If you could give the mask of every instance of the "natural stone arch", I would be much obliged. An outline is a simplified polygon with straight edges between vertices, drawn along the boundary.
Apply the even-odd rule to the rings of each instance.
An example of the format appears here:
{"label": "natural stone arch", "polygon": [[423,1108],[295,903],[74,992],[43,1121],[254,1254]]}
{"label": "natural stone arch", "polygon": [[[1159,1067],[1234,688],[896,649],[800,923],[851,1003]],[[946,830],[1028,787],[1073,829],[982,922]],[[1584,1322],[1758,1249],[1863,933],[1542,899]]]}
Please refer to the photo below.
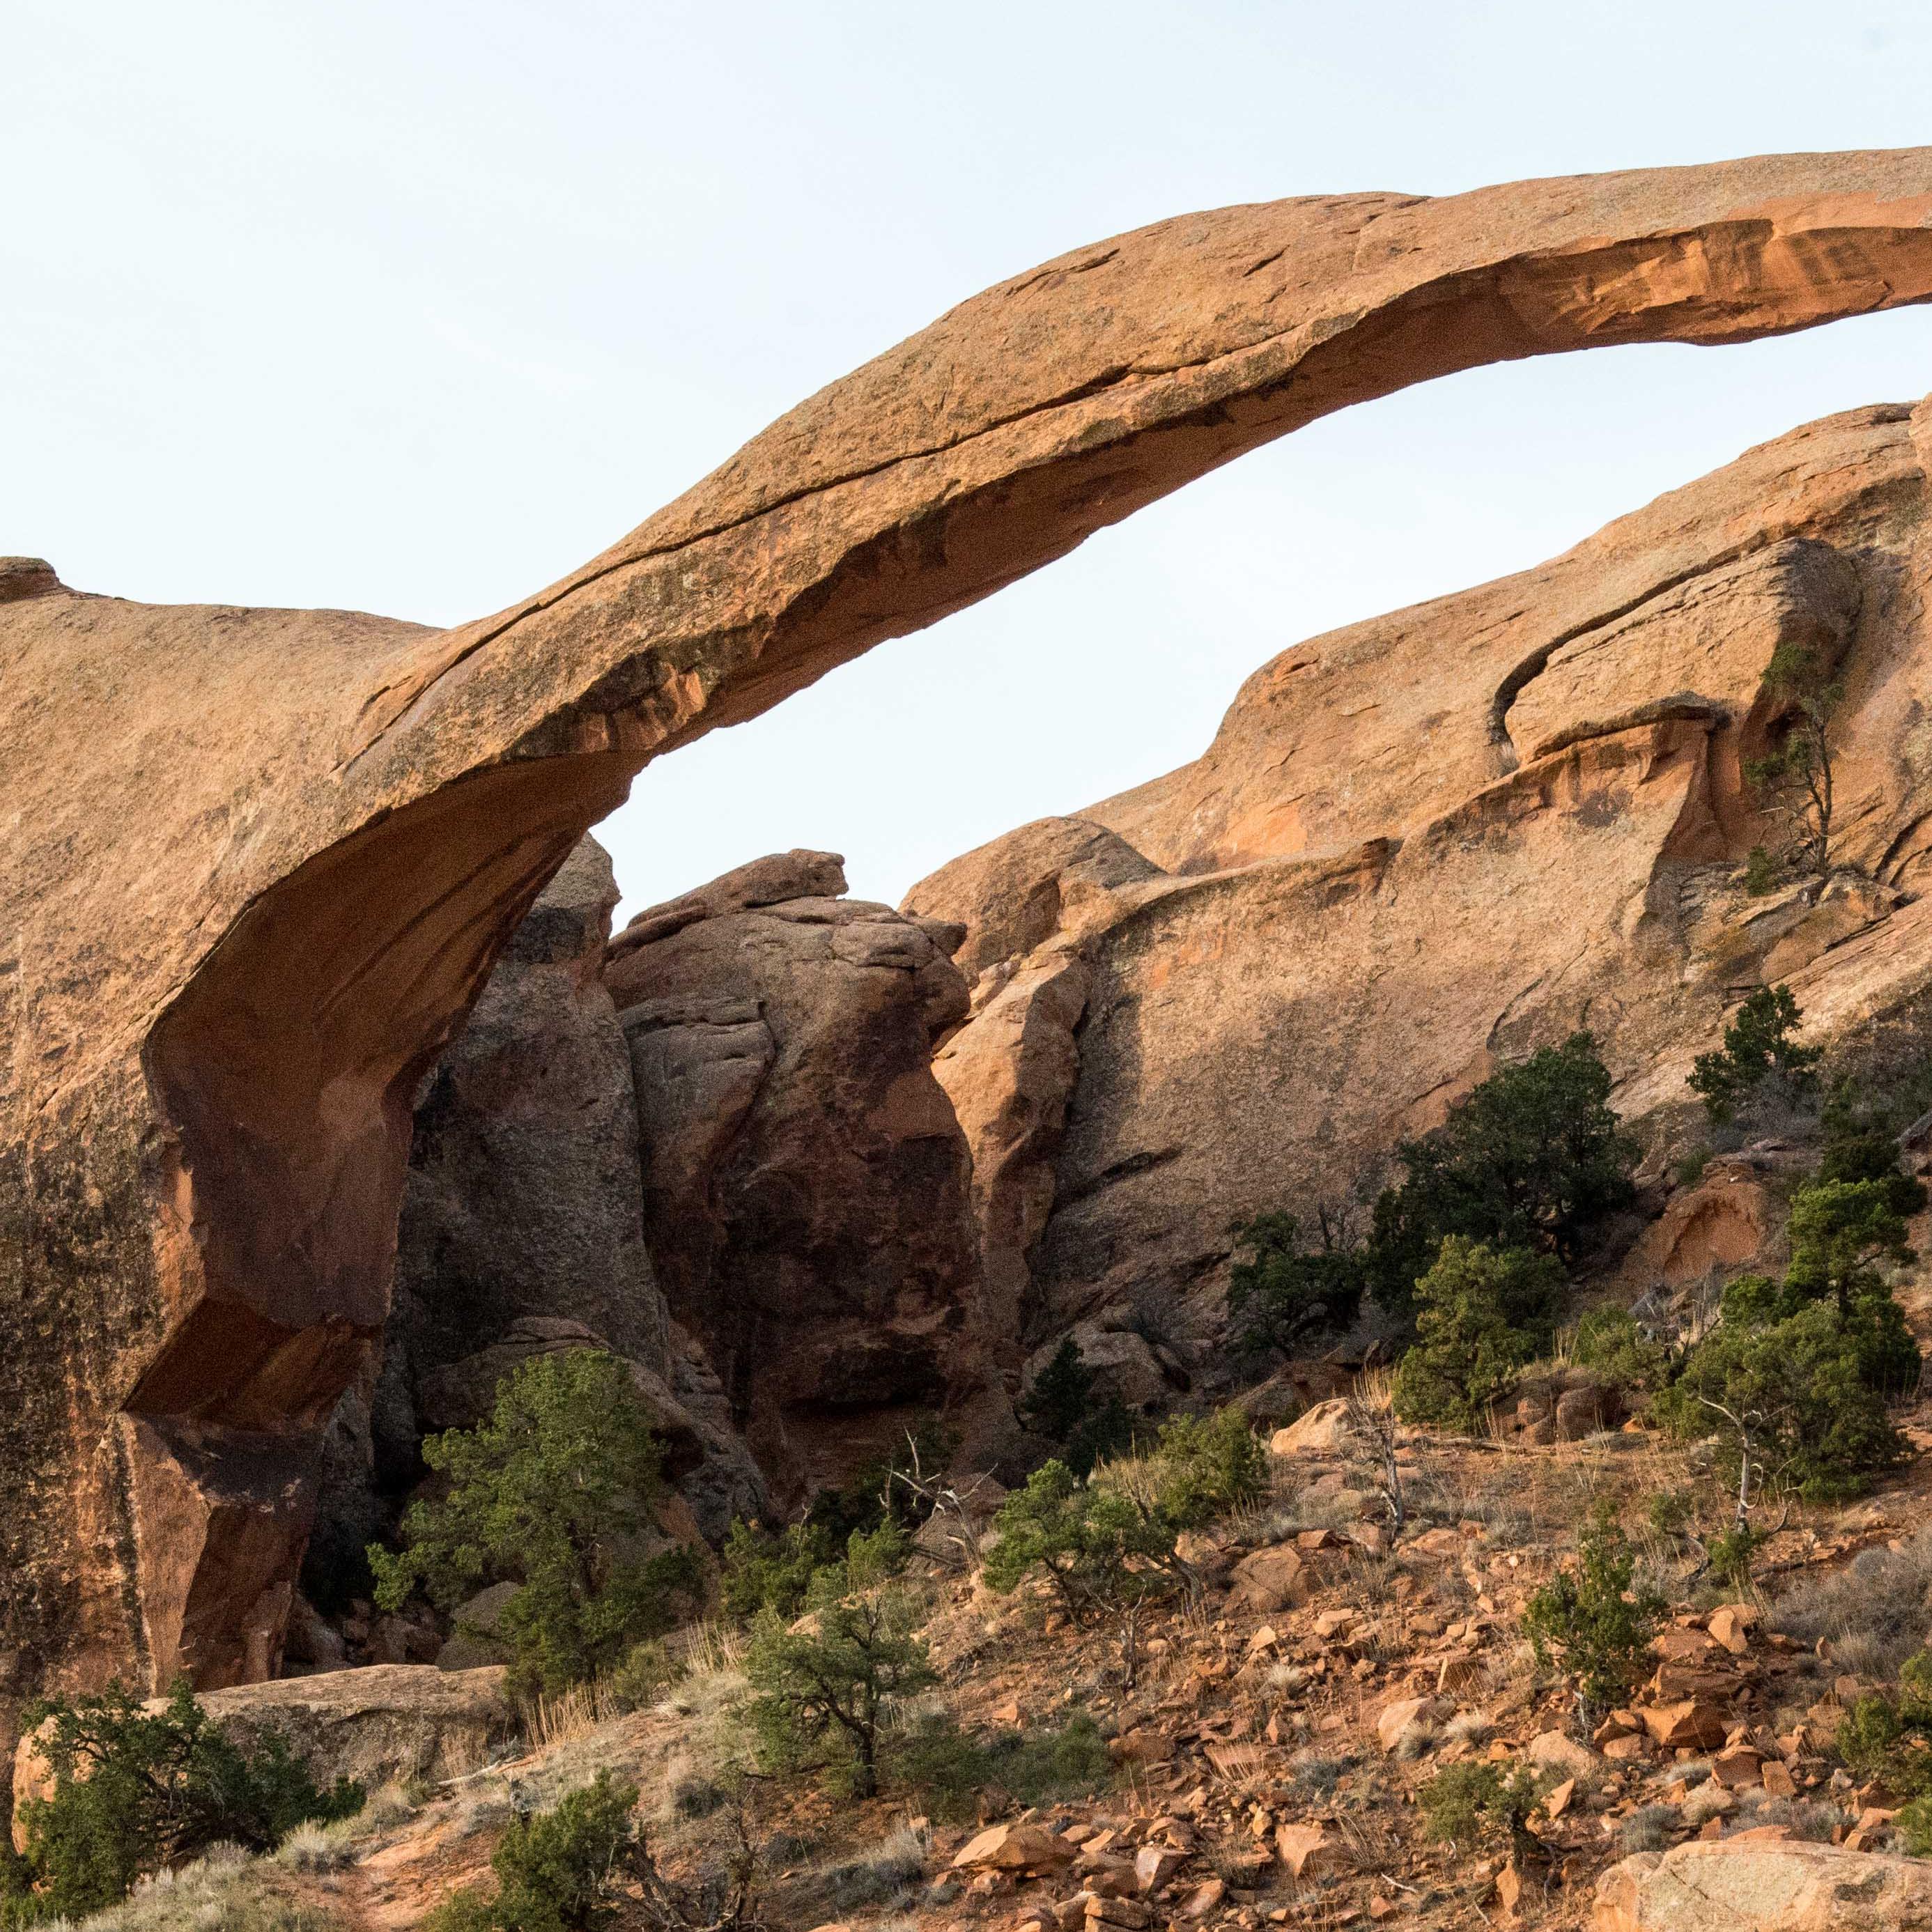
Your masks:
{"label": "natural stone arch", "polygon": [[1729,343],[1932,298],[1932,151],[1809,157],[1524,184],[1434,201],[1388,194],[1310,199],[1180,218],[1072,254],[981,295],[777,422],[695,488],[562,582],[500,615],[444,633],[349,614],[142,607],[68,592],[34,567],[0,568],[0,797],[7,808],[0,1030],[0,1640],[13,1654],[0,1695],[115,1670],[228,1682],[266,1670],[305,1530],[319,1429],[383,1313],[414,1081],[460,1022],[494,956],[545,879],[650,758],[762,710],[861,651],[974,602],[1207,470],[1346,404],[1478,364],[1616,342]]}

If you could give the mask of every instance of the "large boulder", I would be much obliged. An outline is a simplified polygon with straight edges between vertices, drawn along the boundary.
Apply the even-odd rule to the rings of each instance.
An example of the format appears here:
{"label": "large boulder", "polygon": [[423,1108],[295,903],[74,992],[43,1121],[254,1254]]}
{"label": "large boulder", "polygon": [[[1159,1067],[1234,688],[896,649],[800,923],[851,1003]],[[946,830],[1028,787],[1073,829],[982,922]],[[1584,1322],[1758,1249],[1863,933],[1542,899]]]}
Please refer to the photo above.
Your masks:
{"label": "large boulder", "polygon": [[641,1127],[645,1223],[658,1280],[675,1316],[700,1338],[724,1380],[734,1415],[776,1485],[788,1494],[842,1478],[896,1438],[913,1418],[984,1388],[967,1143],[931,1064],[934,1040],[966,1015],[967,987],[948,954],[958,932],[848,898],[836,856],[796,852],[772,857],[637,919],[614,943],[605,977],[628,1039]]}
{"label": "large boulder", "polygon": [[[328,1419],[365,1368],[387,1314],[414,1096],[542,885],[651,758],[762,711],[874,644],[987,596],[1164,494],[1325,412],[1484,362],[1644,339],[1725,344],[1932,297],[1932,152],[1795,156],[1518,184],[1447,197],[1330,194],[1158,221],[990,289],[788,414],[688,492],[556,584],[450,630],[337,610],[150,606],[73,591],[36,560],[0,568],[0,1623],[14,1651],[0,1720],[41,1683],[187,1672],[212,1687],[271,1670],[310,1526]],[[1564,640],[1515,626],[1500,606],[1492,632],[1444,635],[1400,680],[1368,660],[1310,760],[1352,766],[1365,806],[1446,762],[1473,742],[1507,761],[1497,706]],[[1116,949],[1085,1024],[1109,1125],[1071,1124],[1058,1181],[1203,1188],[1127,1088],[1132,1033],[1170,1017]],[[1690,723],[1552,766],[1544,758],[1444,839],[1532,844],[1538,812],[1597,820],[1678,791],[1701,737]],[[1346,977],[1245,1004],[1246,1022],[1301,1062],[1300,1006],[1324,1016],[1329,1036],[1270,1108],[1238,1077],[1222,1090],[1260,1142],[1292,1144],[1354,1032],[1360,958],[1341,946]],[[1911,671],[1859,680],[1846,734],[1873,752],[1846,776],[1888,876],[1918,868],[1924,839],[1896,806],[1920,697]],[[1484,898],[1475,878],[1426,863],[1428,839],[1390,879],[1442,914],[1384,924],[1387,959],[1436,938],[1448,956],[1508,951],[1484,908],[1534,877],[1522,852]],[[1418,1079],[1465,1069],[1484,1036],[1445,958],[1439,977],[1392,972],[1378,996],[1444,997],[1440,1042],[1412,1055]],[[1910,949],[1924,899],[1804,968],[1842,988],[1862,957],[1876,992]],[[1136,940],[1152,962],[1209,957],[1218,887],[1196,884]],[[1042,1274],[1130,1271],[1138,1230],[1120,1216],[1043,1245]],[[1894,524],[1923,494],[1917,468],[1872,479],[1858,548],[1880,580]],[[1532,943],[1521,958],[1544,1000],[1611,998],[1589,967]],[[1811,494],[1802,460],[1733,550],[1783,538]],[[1568,901],[1568,940],[1633,908],[1626,872]],[[1210,1069],[1244,1002],[1219,1023],[1203,1003],[1175,1044]],[[1306,904],[1280,951],[1315,959],[1335,928]],[[1634,607],[1616,570],[1598,569],[1598,627]],[[1128,811],[1086,814],[1172,872]],[[1229,823],[1292,828],[1288,791]],[[1313,854],[1342,822],[1318,800],[1305,814]],[[1156,1272],[1198,1235],[1144,1240]],[[1279,1175],[1234,1173],[1235,1205]],[[1341,1160],[1361,1124],[1346,1107],[1334,1138]],[[1310,688],[1342,699],[1334,661]]]}
{"label": "large boulder", "polygon": [[1162,1406],[1189,1385],[1185,1369],[1170,1349],[1154,1342],[1122,1320],[1083,1322],[1075,1324],[1064,1336],[1044,1344],[1027,1360],[1023,1383],[1028,1389],[1049,1364],[1065,1342],[1071,1340],[1092,1378],[1096,1400],[1115,1400],[1130,1409],[1148,1412]]}
{"label": "large boulder", "polygon": [[1593,1932],[1836,1932],[1836,1929],[1932,1928],[1932,1862],[1808,1842],[1692,1840],[1664,1853],[1639,1853],[1612,1867],[1597,1882]]}
{"label": "large boulder", "polygon": [[1660,1216],[1648,1226],[1620,1264],[1619,1291],[1631,1298],[1660,1288],[1677,1290],[1718,1274],[1723,1276],[1760,1261],[1782,1231],[1786,1210],[1772,1177],[1748,1156],[1712,1160],[1694,1184],[1674,1192]]}

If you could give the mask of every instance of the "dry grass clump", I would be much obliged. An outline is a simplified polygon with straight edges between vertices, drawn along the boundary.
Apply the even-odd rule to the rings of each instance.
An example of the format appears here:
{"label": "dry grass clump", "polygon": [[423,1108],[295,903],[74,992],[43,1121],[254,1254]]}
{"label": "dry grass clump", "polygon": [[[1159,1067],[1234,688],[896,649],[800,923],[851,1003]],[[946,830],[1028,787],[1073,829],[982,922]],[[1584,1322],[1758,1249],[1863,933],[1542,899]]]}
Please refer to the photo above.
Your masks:
{"label": "dry grass clump", "polygon": [[1725,1815],[1737,1808],[1738,1801],[1714,1780],[1700,1784],[1688,1793],[1680,1808],[1681,1820],[1689,1828],[1699,1828],[1712,1817]]}
{"label": "dry grass clump", "polygon": [[382,1786],[370,1796],[362,1810],[340,1828],[348,1835],[359,1840],[380,1838],[395,1830],[412,1818],[418,1808],[404,1788],[392,1784]]}
{"label": "dry grass clump", "polygon": [[1624,1818],[1618,1828],[1618,1845],[1624,1854],[1662,1850],[1670,1844],[1682,1819],[1676,1807],[1660,1802],[1641,1805]]}
{"label": "dry grass clump", "polygon": [[338,1871],[356,1862],[362,1852],[347,1828],[356,1822],[350,1819],[328,1826],[310,1821],[297,1826],[273,1852],[276,1862],[298,1871],[318,1874]]}
{"label": "dry grass clump", "polygon": [[1826,1640],[1832,1668],[1885,1681],[1895,1676],[1900,1665],[1924,1646],[1932,1628],[1932,1528],[1906,1538],[1898,1549],[1873,1549],[1862,1552],[1845,1569],[1800,1582],[1771,1606],[1771,1620],[1777,1629],[1808,1646]]}
{"label": "dry grass clump", "polygon": [[1473,1748],[1486,1742],[1495,1729],[1492,1718],[1479,1711],[1462,1712],[1452,1717],[1443,1727],[1442,1736],[1444,1744]]}
{"label": "dry grass clump", "polygon": [[288,1881],[272,1861],[253,1858],[236,1846],[221,1845],[188,1865],[145,1880],[124,1903],[86,1921],[86,1932],[341,1932],[340,1922],[326,1912],[292,1900],[282,1888]]}
{"label": "dry grass clump", "polygon": [[818,1875],[814,1893],[821,1893],[826,1906],[838,1916],[889,1906],[904,1908],[916,1898],[924,1880],[930,1841],[908,1825],[901,1825],[874,1847],[857,1856],[826,1867]]}

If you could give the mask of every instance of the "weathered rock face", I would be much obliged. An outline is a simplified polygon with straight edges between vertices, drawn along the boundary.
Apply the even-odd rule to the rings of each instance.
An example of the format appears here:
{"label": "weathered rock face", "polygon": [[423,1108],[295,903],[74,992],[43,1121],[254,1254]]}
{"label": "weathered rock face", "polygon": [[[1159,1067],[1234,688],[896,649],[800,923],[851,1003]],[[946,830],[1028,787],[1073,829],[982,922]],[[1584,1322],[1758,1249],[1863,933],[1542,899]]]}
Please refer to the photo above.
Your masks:
{"label": "weathered rock face", "polygon": [[884,907],[846,900],[842,863],[832,855],[800,852],[760,861],[668,906],[644,912],[614,943],[605,976],[630,1047],[643,1137],[644,1222],[672,1312],[700,1337],[724,1382],[734,1414],[769,1472],[799,1481],[836,1479],[896,1435],[909,1418],[978,1384],[977,1259],[969,1209],[966,1142],[930,1065],[934,1038],[966,1016],[966,985],[948,955],[957,931],[926,927]]}
{"label": "weathered rock face", "polygon": [[550,883],[507,946],[464,1031],[441,1060],[416,1110],[410,1170],[400,1215],[391,1336],[402,1342],[414,1382],[490,1345],[520,1317],[561,1318],[582,1322],[620,1353],[664,1373],[671,1358],[668,1315],[653,1280],[644,1236],[635,1102],[625,1038],[602,976],[605,941],[618,894],[607,854],[586,838]]}
{"label": "weathered rock face", "polygon": [[1648,1226],[1619,1267],[1619,1282],[1635,1295],[1657,1287],[1675,1289],[1760,1261],[1782,1228],[1787,1210],[1765,1169],[1747,1156],[1711,1162],[1695,1184],[1676,1191],[1659,1217]]}
{"label": "weathered rock face", "polygon": [[586,838],[551,880],[502,952],[467,1024],[425,1084],[416,1110],[410,1167],[400,1214],[394,1304],[380,1356],[345,1396],[327,1439],[319,1516],[304,1567],[304,1588],[314,1601],[332,1606],[364,1588],[360,1552],[392,1528],[403,1502],[424,1474],[417,1448],[425,1432],[476,1426],[490,1413],[498,1382],[536,1353],[604,1348],[626,1359],[667,1444],[667,1468],[710,1534],[722,1536],[733,1514],[756,1514],[764,1497],[757,1468],[734,1435],[703,1352],[675,1328],[653,1278],[644,1238],[641,1168],[629,1049],[602,973],[616,888],[608,854]]}
{"label": "weathered rock face", "polygon": [[[1024,827],[916,886],[907,908],[966,925],[976,1010],[940,1064],[974,1142],[992,1280],[1036,1335],[1108,1306],[1208,1310],[1236,1219],[1280,1205],[1306,1211],[1372,1181],[1397,1138],[1424,1129],[1501,1060],[1589,1026],[1622,1082],[1616,1103],[1638,1120],[1682,1105],[1691,1058],[1715,1040],[1727,1006],[1753,984],[1788,980],[1822,1036],[1906,998],[1932,974],[1923,881],[1932,817],[1932,762],[1922,723],[1932,690],[1927,471],[1932,410],[1858,410],[1798,431],[1620,521],[1540,569],[1318,638],[1286,652],[1250,678],[1202,760],[1071,820]],[[1792,643],[1836,665],[1846,693],[1833,720],[1839,850],[1866,872],[1752,898],[1736,872],[1750,845],[1779,838],[1740,780],[1779,725],[1762,682],[1772,652]],[[1756,1250],[1762,1205],[1714,1183],[1632,1258],[1668,1282]],[[1057,991],[1050,1053],[1040,1048],[1043,988]],[[1066,890],[1068,854],[1085,870],[1078,892]]]}
{"label": "weathered rock face", "polygon": [[[0,1612],[12,1698],[44,1682],[192,1673],[207,1687],[258,1674],[273,1654],[310,1520],[325,1430],[385,1320],[415,1095],[537,893],[648,758],[767,707],[836,664],[991,592],[1208,469],[1347,404],[1480,362],[1624,340],[1725,343],[1932,296],[1932,152],[1799,157],[1520,185],[1436,201],[1388,194],[1313,199],[1182,218],[1073,254],[988,292],[792,412],[703,482],[571,577],[504,612],[447,632],[344,613],[148,607],[72,592],[35,562],[0,566]],[[1625,788],[1698,722],[1674,718],[1542,762],[1490,801],[1504,828],[1535,782],[1591,783],[1620,744]],[[1076,1109],[1063,1160],[1106,1162]],[[1089,1034],[1126,1024],[1112,999]],[[1202,914],[1164,901],[1156,923]]]}

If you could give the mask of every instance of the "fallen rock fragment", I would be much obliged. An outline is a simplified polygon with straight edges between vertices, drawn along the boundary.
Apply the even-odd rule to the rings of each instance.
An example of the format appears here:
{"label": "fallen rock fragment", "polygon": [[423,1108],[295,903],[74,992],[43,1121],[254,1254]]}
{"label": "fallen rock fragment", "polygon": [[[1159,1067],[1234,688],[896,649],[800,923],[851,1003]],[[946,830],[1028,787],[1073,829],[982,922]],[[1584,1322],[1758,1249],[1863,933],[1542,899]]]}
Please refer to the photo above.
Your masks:
{"label": "fallen rock fragment", "polygon": [[1306,1563],[1295,1549],[1286,1544],[1255,1551],[1234,1566],[1230,1604],[1250,1608],[1264,1614],[1273,1614],[1294,1607],[1305,1600],[1309,1588]]}
{"label": "fallen rock fragment", "polygon": [[970,1840],[954,1858],[951,1868],[956,1870],[986,1870],[1039,1874],[1063,1869],[1074,1862],[1076,1848],[1060,1836],[1038,1826],[1012,1822],[994,1826]]}
{"label": "fallen rock fragment", "polygon": [[1319,1823],[1285,1823],[1276,1828],[1276,1849],[1281,1862],[1296,1879],[1313,1879],[1342,1874],[1354,1869],[1354,1858],[1346,1844]]}

